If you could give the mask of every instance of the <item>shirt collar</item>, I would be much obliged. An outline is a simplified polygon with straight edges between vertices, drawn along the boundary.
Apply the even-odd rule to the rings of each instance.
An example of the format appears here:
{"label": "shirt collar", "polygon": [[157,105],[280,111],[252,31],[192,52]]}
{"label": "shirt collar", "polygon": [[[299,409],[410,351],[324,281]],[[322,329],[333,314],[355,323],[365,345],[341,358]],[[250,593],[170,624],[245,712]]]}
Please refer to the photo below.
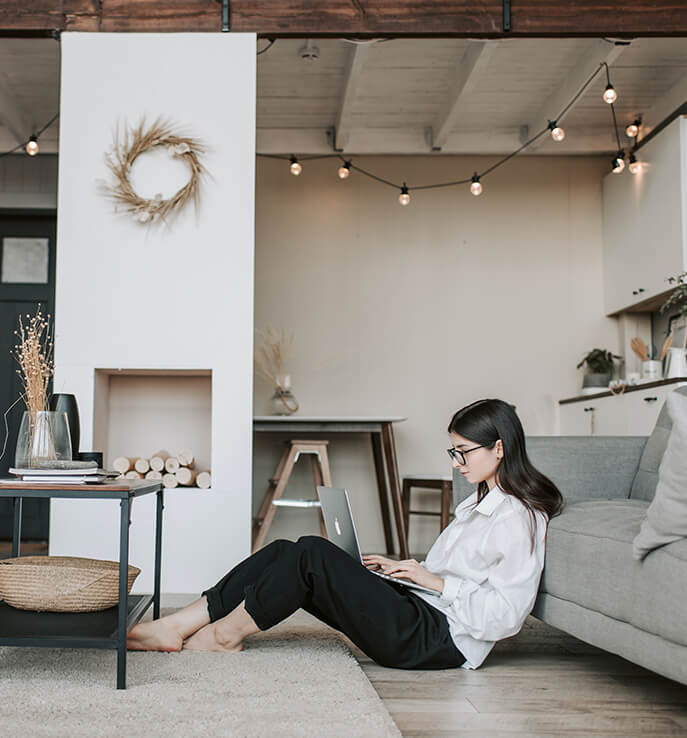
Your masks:
{"label": "shirt collar", "polygon": [[502,502],[506,499],[506,495],[497,485],[489,491],[485,497],[476,505],[475,510],[483,515],[490,516]]}

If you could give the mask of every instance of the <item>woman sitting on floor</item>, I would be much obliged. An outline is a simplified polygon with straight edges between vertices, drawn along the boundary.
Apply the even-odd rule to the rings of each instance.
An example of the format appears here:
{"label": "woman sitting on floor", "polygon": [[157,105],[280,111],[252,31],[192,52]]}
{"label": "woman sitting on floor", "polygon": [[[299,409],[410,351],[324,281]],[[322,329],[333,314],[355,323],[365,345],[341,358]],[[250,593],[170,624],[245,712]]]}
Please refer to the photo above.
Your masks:
{"label": "woman sitting on floor", "polygon": [[[478,668],[497,640],[517,634],[534,604],[543,567],[547,522],[562,509],[562,496],[554,484],[533,467],[527,456],[522,426],[512,407],[501,400],[478,400],[455,413],[449,425],[452,465],[478,489],[455,509],[455,517],[435,542],[423,563],[413,560],[395,561],[379,555],[364,556],[365,567],[325,538],[308,536],[293,542],[278,539],[243,561],[193,604],[159,620],[136,625],[129,634],[128,647],[134,650],[207,650],[240,651],[245,638],[273,626],[302,608],[346,635],[380,665],[407,669]],[[409,579],[435,591],[436,595],[415,591],[373,575],[366,567]]]}

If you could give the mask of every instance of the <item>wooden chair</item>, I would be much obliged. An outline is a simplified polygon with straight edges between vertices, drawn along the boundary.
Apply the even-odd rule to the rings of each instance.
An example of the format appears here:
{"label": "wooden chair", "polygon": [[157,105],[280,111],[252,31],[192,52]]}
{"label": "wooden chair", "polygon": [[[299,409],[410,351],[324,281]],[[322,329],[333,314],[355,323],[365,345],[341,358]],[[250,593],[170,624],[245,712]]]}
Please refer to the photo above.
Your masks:
{"label": "wooden chair", "polygon": [[318,499],[303,500],[282,498],[295,465],[301,455],[310,455],[315,486],[332,486],[327,450],[328,440],[291,440],[286,443],[286,447],[266,493],[258,515],[254,521],[252,533],[252,553],[262,547],[278,507],[318,508],[321,534],[326,538],[326,531]]}
{"label": "wooden chair", "polygon": [[[402,505],[406,531],[408,531],[409,520],[410,514],[440,517],[440,532],[448,525],[451,514],[453,481],[451,476],[426,476],[404,476],[402,487]],[[440,511],[433,511],[410,510],[410,494],[412,488],[432,489],[440,492]]]}

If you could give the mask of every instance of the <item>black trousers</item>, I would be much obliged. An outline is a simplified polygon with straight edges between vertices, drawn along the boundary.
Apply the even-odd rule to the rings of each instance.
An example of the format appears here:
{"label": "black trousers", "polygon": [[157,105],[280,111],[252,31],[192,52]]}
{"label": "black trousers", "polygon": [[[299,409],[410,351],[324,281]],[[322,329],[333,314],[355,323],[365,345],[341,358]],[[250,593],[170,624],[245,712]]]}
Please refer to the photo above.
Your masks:
{"label": "black trousers", "polygon": [[273,542],[239,564],[212,588],[205,591],[211,622],[223,617],[245,600],[245,608],[261,630],[266,630],[302,608],[346,635],[371,658],[381,665],[409,669],[439,669],[460,667],[466,659],[453,643],[445,616],[407,588],[377,577],[341,549],[324,538],[309,535],[295,542],[280,540]]}

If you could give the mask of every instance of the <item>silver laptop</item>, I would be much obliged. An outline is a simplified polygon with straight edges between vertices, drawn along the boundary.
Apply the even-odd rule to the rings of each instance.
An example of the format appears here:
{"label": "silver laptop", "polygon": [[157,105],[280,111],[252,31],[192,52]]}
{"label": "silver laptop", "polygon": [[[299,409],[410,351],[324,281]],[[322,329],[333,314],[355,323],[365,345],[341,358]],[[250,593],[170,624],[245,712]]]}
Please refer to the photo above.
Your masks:
{"label": "silver laptop", "polygon": [[[354,523],[347,490],[340,488],[333,488],[318,486],[317,491],[320,500],[321,508],[329,540],[337,545],[362,564],[362,558],[356,529]],[[368,570],[374,574],[386,580],[434,595],[439,595],[436,591],[424,587],[408,579],[389,575],[377,570]]]}

